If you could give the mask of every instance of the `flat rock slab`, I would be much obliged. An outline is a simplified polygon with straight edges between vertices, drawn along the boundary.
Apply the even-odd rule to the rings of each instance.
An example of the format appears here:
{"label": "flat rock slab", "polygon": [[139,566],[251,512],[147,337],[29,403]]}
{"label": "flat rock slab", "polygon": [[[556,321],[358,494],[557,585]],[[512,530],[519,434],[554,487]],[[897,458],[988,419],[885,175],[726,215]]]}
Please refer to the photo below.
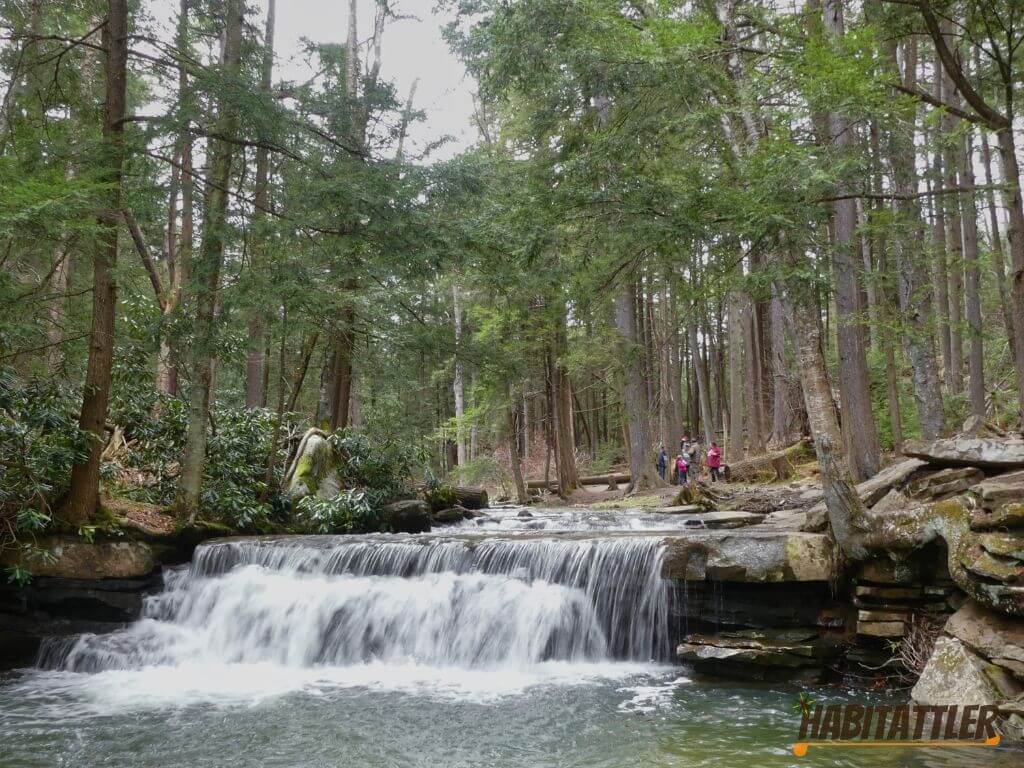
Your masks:
{"label": "flat rock slab", "polygon": [[919,459],[912,458],[895,463],[884,468],[871,478],[860,483],[856,487],[858,494],[865,505],[870,507],[880,500],[895,486],[901,483],[918,470],[925,466],[925,462]]}
{"label": "flat rock slab", "polygon": [[984,506],[991,509],[1005,503],[1024,502],[1024,471],[1018,471],[995,476],[978,483],[972,487],[972,491],[979,496]]}
{"label": "flat rock slab", "polygon": [[0,555],[0,565],[21,567],[36,577],[50,577],[85,580],[114,579],[129,579],[147,576],[157,568],[158,564],[151,547],[144,542],[136,541],[101,542],[90,543],[78,538],[66,537],[42,538],[36,542],[36,549],[44,551],[44,556],[26,554],[20,550],[9,550]]}
{"label": "flat rock slab", "polygon": [[680,505],[661,507],[657,507],[652,510],[654,513],[679,515],[686,514],[697,514],[706,512],[707,508],[701,505],[695,504],[688,504],[686,505]]}
{"label": "flat rock slab", "polygon": [[[872,477],[856,486],[856,490],[862,502],[868,507],[872,507],[888,495],[893,488],[901,484],[917,471],[926,466],[926,462],[915,458],[911,458],[888,466]],[[816,530],[823,528],[827,523],[827,510],[823,500],[808,511],[808,526]]]}
{"label": "flat rock slab", "polygon": [[1015,469],[1024,468],[1024,440],[1017,438],[979,438],[959,437],[930,442],[908,441],[904,446],[904,454],[916,458],[921,459],[936,467],[977,467],[987,469]]}
{"label": "flat rock slab", "polygon": [[967,601],[947,622],[945,632],[966,645],[974,651],[989,659],[1008,659],[1024,665],[1024,620],[999,614],[984,608],[973,601]]}
{"label": "flat rock slab", "polygon": [[828,582],[833,578],[835,568],[833,547],[827,535],[792,531],[768,530],[758,526],[734,531],[692,530],[664,538],[666,551],[662,574],[664,578],[691,581],[709,580],[756,583],[773,582]]}
{"label": "flat rock slab", "polygon": [[677,656],[681,661],[698,664],[709,662],[727,662],[731,665],[793,668],[818,666],[838,653],[838,648],[833,642],[823,639],[813,630],[787,630],[782,632],[768,630],[758,631],[725,632],[713,635],[689,635],[677,648]]}
{"label": "flat rock slab", "polygon": [[761,514],[739,511],[730,512],[716,511],[692,515],[685,520],[684,525],[688,527],[717,529],[724,528],[736,528],[748,526],[761,522],[765,516]]}

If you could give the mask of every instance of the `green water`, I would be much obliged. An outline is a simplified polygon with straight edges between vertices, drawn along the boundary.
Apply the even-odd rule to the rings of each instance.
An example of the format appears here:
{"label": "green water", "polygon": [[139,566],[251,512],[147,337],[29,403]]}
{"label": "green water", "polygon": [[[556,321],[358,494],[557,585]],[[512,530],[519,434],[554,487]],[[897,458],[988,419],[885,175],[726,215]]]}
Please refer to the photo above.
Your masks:
{"label": "green water", "polygon": [[[1007,768],[1024,764],[1024,753],[1006,749],[930,749],[819,750],[799,760],[790,751],[800,721],[792,706],[800,689],[786,686],[747,686],[688,680],[680,669],[646,669],[612,664],[551,666],[526,679],[480,672],[368,667],[360,673],[309,675],[303,680],[273,678],[281,671],[251,668],[211,670],[173,670],[83,674],[40,672],[15,673],[0,681],[0,767],[5,768],[120,766],[164,768],[261,767],[488,766],[492,768],[621,768],[639,766],[749,768],[764,766],[907,766]],[[863,695],[827,689],[810,691],[817,701],[866,701]]]}

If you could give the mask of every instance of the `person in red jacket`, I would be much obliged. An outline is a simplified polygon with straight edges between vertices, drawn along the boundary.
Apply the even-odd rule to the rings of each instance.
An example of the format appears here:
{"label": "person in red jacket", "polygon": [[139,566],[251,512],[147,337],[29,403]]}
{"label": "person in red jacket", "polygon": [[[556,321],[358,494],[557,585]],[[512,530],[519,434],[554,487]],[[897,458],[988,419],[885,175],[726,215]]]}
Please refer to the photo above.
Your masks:
{"label": "person in red jacket", "polygon": [[716,442],[712,442],[707,454],[707,463],[710,473],[712,482],[718,481],[721,477],[722,455],[721,449]]}

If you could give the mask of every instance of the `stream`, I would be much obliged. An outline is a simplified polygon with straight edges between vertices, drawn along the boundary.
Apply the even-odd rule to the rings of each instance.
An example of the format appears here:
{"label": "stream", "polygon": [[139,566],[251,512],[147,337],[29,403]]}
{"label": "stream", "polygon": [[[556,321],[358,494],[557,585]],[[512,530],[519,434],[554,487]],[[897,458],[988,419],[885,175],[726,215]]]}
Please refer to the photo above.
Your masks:
{"label": "stream", "polygon": [[792,706],[803,689],[819,701],[868,700],[862,692],[694,680],[687,669],[674,665],[668,627],[669,589],[660,577],[663,548],[658,534],[677,529],[672,518],[627,511],[544,510],[525,518],[510,508],[427,535],[269,537],[213,541],[200,546],[189,565],[165,570],[163,591],[147,598],[143,618],[116,633],[51,640],[43,646],[36,667],[0,676],[0,768],[47,766],[484,766],[662,766],[879,765],[910,766],[1019,765],[1020,752],[1001,750],[849,750],[796,760],[789,751],[800,721]]}

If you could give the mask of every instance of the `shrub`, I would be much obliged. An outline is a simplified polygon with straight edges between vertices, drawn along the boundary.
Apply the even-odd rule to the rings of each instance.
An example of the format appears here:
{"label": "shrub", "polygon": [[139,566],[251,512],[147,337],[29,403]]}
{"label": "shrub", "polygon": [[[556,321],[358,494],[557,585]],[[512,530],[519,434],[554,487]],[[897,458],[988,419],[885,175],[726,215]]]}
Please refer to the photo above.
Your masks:
{"label": "shrub", "polygon": [[78,399],[75,392],[55,378],[24,382],[5,372],[0,374],[0,548],[22,537],[43,531],[52,523],[54,506],[68,489],[72,465],[88,453],[88,436],[78,428]]}

